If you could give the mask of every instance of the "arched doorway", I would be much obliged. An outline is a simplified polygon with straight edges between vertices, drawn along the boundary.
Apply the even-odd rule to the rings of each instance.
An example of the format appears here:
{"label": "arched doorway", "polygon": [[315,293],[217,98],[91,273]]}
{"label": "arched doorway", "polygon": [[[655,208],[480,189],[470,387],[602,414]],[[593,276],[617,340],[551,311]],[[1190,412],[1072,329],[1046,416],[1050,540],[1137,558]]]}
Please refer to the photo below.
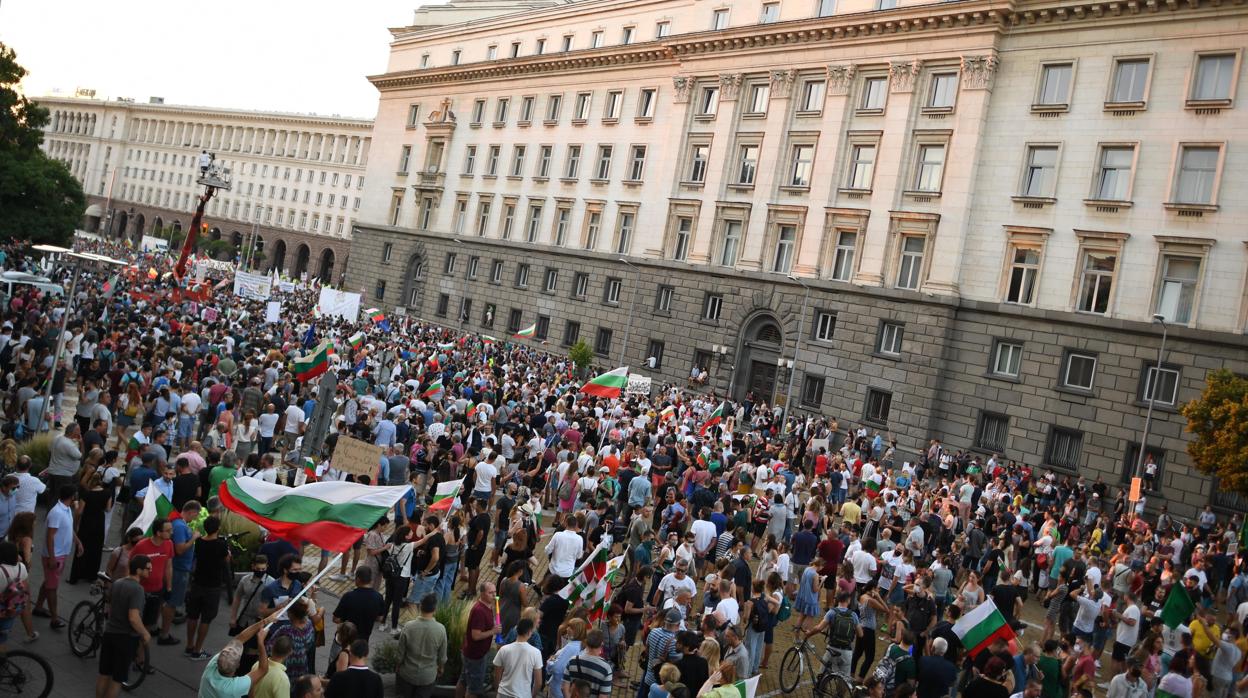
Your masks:
{"label": "arched doorway", "polygon": [[180,220],[175,220],[172,224],[172,229],[175,235],[176,236],[180,236],[183,229],[182,224]]}
{"label": "arched doorway", "polygon": [[92,204],[87,207],[84,213],[85,224],[83,228],[89,232],[98,232],[101,225],[101,221],[103,214],[101,207],[97,204]]}
{"label": "arched doorway", "polygon": [[741,400],[751,391],[758,400],[772,404],[779,376],[777,363],[783,355],[784,333],[777,318],[769,313],[759,313],[746,323],[739,340],[740,348],[734,381],[734,399]]}
{"label": "arched doorway", "polygon": [[268,268],[279,270],[280,273],[285,271],[285,265],[286,245],[285,241],[280,239],[275,243],[272,258],[272,265]]}
{"label": "arched doorway", "polygon": [[414,254],[409,257],[403,279],[403,294],[399,302],[410,310],[420,308],[420,300],[425,274],[425,261],[423,256],[419,254]]}
{"label": "arched doorway", "polygon": [[129,221],[129,217],[126,211],[118,211],[115,216],[116,220],[111,225],[111,230],[108,232],[112,235],[114,230],[121,237],[125,237],[127,234],[127,228]]}
{"label": "arched doorway", "polygon": [[302,277],[308,270],[310,255],[310,248],[305,244],[300,244],[296,251],[296,258],[294,267],[292,273],[293,278],[298,279]]}
{"label": "arched doorway", "polygon": [[135,239],[140,241],[146,230],[146,222],[144,214],[140,213],[135,215],[133,227],[134,228],[133,233]]}
{"label": "arched doorway", "polygon": [[159,237],[167,237],[166,232],[164,229],[164,223],[162,218],[158,216],[154,219],[152,231],[152,235]]}
{"label": "arched doorway", "polygon": [[318,277],[323,284],[331,284],[335,260],[335,255],[332,248],[326,248],[322,253],[320,257],[320,263]]}

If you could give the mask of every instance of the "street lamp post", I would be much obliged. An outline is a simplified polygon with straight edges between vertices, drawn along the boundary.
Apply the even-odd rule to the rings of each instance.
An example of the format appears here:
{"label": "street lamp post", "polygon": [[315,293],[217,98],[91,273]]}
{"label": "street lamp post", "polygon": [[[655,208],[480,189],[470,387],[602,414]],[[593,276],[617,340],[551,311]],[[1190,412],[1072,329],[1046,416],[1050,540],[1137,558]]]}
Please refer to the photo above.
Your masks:
{"label": "street lamp post", "polygon": [[1158,351],[1157,359],[1153,374],[1150,381],[1146,375],[1147,403],[1146,417],[1135,468],[1135,477],[1142,478],[1142,471],[1151,425],[1151,418],[1157,390],[1157,385],[1161,377],[1161,371],[1168,331],[1168,326],[1163,315],[1155,314],[1152,322],[1161,324],[1162,336]]}
{"label": "street lamp post", "polygon": [[810,292],[810,287],[803,281],[794,275],[789,275],[789,279],[801,285],[804,290],[804,295],[799,318],[798,332],[795,338],[793,361],[789,371],[786,399],[781,419],[782,425],[787,418],[792,397],[793,383],[797,364],[799,360],[800,344],[804,331],[804,320],[806,316]]}
{"label": "street lamp post", "polygon": [[626,365],[625,358],[632,327],[638,293],[638,285],[640,273],[640,269],[626,259],[622,257],[617,260],[629,267],[634,271],[630,308],[623,341],[620,352],[619,365],[622,366]]}

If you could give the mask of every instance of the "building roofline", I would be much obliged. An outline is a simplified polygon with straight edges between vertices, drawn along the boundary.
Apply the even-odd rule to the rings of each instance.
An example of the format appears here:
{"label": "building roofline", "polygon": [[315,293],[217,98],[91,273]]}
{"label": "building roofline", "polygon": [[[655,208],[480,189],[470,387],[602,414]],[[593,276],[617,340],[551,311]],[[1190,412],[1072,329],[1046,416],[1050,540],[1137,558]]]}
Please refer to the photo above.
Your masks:
{"label": "building roofline", "polygon": [[312,122],[323,124],[336,124],[353,127],[371,127],[375,119],[307,113],[238,109],[192,105],[142,103],[118,100],[93,99],[56,95],[45,95],[30,98],[36,103],[47,106],[52,104],[70,106],[104,108],[119,108],[136,112],[154,112],[172,114],[189,114],[194,113],[222,117]]}

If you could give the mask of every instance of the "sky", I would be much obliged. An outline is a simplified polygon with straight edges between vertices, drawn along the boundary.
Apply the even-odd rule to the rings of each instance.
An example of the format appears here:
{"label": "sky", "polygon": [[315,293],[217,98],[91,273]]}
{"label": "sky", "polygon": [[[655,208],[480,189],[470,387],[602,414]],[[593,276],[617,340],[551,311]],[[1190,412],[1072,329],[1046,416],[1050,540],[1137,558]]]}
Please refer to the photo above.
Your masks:
{"label": "sky", "polygon": [[29,71],[21,87],[29,97],[52,94],[72,95],[77,87],[95,89],[97,98],[129,97],[144,103],[152,96],[164,97],[165,103],[373,118],[377,107],[377,92],[364,76],[385,72],[390,37],[388,27],[410,24],[412,12],[423,0],[215,0],[192,2],[185,0],[0,0],[0,41],[17,51],[17,61]]}

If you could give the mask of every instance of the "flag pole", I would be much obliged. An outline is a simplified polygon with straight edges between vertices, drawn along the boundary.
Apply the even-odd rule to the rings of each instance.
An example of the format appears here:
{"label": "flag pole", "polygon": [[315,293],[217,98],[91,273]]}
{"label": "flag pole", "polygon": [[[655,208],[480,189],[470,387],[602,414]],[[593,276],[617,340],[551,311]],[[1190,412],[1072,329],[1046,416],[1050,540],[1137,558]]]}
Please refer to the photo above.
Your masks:
{"label": "flag pole", "polygon": [[[278,618],[281,618],[292,605],[301,598],[330,570],[334,568],[343,556],[344,552],[339,552],[314,576],[303,586],[299,592],[292,597],[287,602],[277,613]],[[273,626],[273,622],[264,628],[266,631]]]}

